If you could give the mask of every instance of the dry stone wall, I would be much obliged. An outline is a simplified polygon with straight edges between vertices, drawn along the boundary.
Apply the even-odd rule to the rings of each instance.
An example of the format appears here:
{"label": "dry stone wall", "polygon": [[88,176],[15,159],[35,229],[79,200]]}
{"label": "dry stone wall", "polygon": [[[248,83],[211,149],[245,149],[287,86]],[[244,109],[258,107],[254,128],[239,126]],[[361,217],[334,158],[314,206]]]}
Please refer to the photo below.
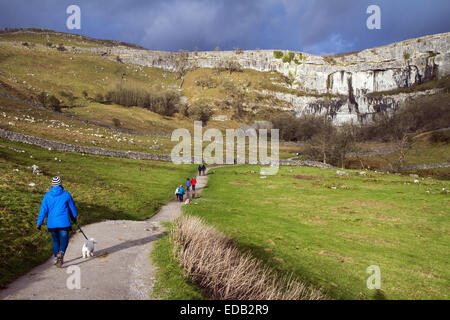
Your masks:
{"label": "dry stone wall", "polygon": [[[167,162],[172,161],[170,155],[141,153],[128,151],[128,152],[110,150],[101,148],[89,147],[73,145],[39,138],[26,135],[19,133],[6,130],[0,128],[0,138],[12,141],[19,142],[57,151],[66,152],[72,152],[86,154],[124,158],[140,160],[144,160],[163,161]],[[308,160],[304,161],[300,161],[280,160],[279,164],[282,166],[309,166],[321,168],[334,168],[330,165],[324,164],[320,162],[312,161]],[[193,157],[192,161],[194,161]]]}

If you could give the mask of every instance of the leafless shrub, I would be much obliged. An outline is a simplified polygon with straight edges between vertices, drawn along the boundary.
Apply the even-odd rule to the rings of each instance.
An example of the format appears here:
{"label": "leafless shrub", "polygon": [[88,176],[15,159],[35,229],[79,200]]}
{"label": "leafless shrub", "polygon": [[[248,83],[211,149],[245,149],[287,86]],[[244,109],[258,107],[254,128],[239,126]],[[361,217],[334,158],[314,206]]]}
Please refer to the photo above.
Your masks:
{"label": "leafless shrub", "polygon": [[67,50],[63,44],[59,44],[57,48],[58,51],[67,51]]}
{"label": "leafless shrub", "polygon": [[346,160],[349,153],[358,151],[357,150],[356,138],[357,134],[357,127],[351,123],[347,123],[336,129],[336,133],[332,139],[332,154],[334,157],[333,162],[340,165],[343,170],[345,168]]}
{"label": "leafless shrub", "polygon": [[228,71],[230,75],[234,72],[243,72],[242,67],[238,61],[231,59],[227,59],[223,61],[222,61],[219,66],[219,71]]}
{"label": "leafless shrub", "polygon": [[444,131],[436,131],[432,132],[429,138],[429,140],[433,143],[449,143],[450,141],[450,130],[446,130]]}
{"label": "leafless shrub", "polygon": [[211,226],[206,225],[200,218],[191,216],[184,216],[174,221],[174,227],[170,235],[175,245],[175,254],[187,273],[204,292],[210,298],[220,300],[317,300],[326,298],[320,291],[307,286],[291,276],[280,277],[248,253],[241,253],[232,240],[217,231]]}
{"label": "leafless shrub", "polygon": [[310,140],[313,136],[323,131],[323,126],[330,126],[329,119],[322,116],[311,114],[305,114],[297,117],[293,114],[289,112],[285,112],[281,113],[277,113],[271,120],[275,128],[280,129],[280,139],[287,141],[306,141]]}
{"label": "leafless shrub", "polygon": [[321,124],[320,131],[316,132],[308,141],[308,149],[304,152],[314,159],[321,160],[325,164],[333,162],[333,158],[335,158],[333,154],[333,139],[336,134],[336,128],[334,127],[330,118],[326,116],[322,116],[319,123]]}
{"label": "leafless shrub", "polygon": [[196,85],[201,87],[202,89],[209,88],[209,89],[216,88],[218,85],[217,81],[212,77],[211,76],[202,74],[202,75],[197,76],[194,81]]}
{"label": "leafless shrub", "polygon": [[121,127],[121,123],[119,119],[115,118],[112,119],[114,126],[114,127],[119,128]]}
{"label": "leafless shrub", "polygon": [[198,101],[195,103],[187,109],[186,113],[189,118],[207,123],[210,119],[213,114],[213,112],[210,107],[206,102],[202,101]]}
{"label": "leafless shrub", "polygon": [[78,98],[70,91],[66,91],[62,90],[61,92],[60,90],[60,95],[68,101],[68,105],[72,107],[75,105],[75,102]]}
{"label": "leafless shrub", "polygon": [[390,171],[397,172],[404,172],[406,165],[406,159],[407,155],[412,148],[413,142],[411,135],[404,133],[401,139],[397,141],[395,148],[399,151],[396,157],[392,159],[387,156],[389,155],[380,155],[381,158],[386,162],[388,166]]}
{"label": "leafless shrub", "polygon": [[173,91],[160,91],[131,87],[122,85],[118,85],[112,90],[108,91],[106,98],[108,101],[127,107],[138,106],[152,111],[165,116],[172,116],[177,110],[178,105],[180,101],[180,97],[178,93]]}

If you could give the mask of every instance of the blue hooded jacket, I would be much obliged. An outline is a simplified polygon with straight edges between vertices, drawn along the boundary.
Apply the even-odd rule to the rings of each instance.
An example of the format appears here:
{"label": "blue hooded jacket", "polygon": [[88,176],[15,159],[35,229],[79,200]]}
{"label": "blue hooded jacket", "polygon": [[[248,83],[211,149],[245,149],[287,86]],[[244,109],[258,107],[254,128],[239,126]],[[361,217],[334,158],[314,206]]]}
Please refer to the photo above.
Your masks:
{"label": "blue hooded jacket", "polygon": [[77,216],[77,211],[73,200],[69,192],[65,191],[61,186],[54,186],[46,193],[44,197],[41,205],[40,212],[37,219],[37,225],[40,226],[43,224],[45,218],[47,217],[47,228],[64,228],[72,226],[70,220],[75,220]]}
{"label": "blue hooded jacket", "polygon": [[184,187],[179,187],[178,191],[180,195],[181,194],[185,194],[185,190]]}

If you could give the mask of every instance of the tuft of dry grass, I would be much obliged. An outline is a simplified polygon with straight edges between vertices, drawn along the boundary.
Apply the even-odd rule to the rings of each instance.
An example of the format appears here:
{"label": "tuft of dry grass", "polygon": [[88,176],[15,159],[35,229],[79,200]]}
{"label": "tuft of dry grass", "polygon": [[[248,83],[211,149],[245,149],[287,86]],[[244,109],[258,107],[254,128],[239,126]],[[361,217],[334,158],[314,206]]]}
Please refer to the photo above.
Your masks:
{"label": "tuft of dry grass", "polygon": [[175,255],[189,276],[203,291],[208,297],[218,300],[316,300],[326,298],[319,290],[309,287],[292,276],[279,276],[275,272],[247,253],[242,253],[233,241],[218,231],[213,227],[206,224],[201,218],[187,215],[179,218],[175,221],[170,236],[175,245]]}

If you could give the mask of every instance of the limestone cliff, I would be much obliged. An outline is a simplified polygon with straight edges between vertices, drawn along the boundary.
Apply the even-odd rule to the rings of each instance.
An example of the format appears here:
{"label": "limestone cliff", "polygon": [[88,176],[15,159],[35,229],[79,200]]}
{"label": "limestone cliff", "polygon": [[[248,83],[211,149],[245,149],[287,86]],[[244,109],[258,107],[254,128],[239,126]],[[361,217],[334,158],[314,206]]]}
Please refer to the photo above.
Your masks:
{"label": "limestone cliff", "polygon": [[[296,95],[277,92],[266,92],[291,103],[297,113],[322,113],[327,111],[332,114],[337,123],[353,120],[362,121],[372,114],[382,110],[395,109],[408,99],[425,93],[375,95],[373,93],[395,90],[420,84],[429,80],[450,76],[450,33],[443,33],[404,41],[381,47],[350,53],[327,56],[317,56],[304,53],[290,53],[286,51],[261,50],[253,51],[235,51],[191,52],[187,54],[187,63],[189,67],[217,68],[223,66],[224,61],[236,61],[241,67],[262,71],[276,71],[293,78],[295,86],[300,94]],[[110,49],[112,54],[120,55],[123,61],[141,65],[157,67],[171,71],[175,71],[174,53],[135,49],[119,46]],[[429,91],[424,94],[431,94],[435,91]]]}

